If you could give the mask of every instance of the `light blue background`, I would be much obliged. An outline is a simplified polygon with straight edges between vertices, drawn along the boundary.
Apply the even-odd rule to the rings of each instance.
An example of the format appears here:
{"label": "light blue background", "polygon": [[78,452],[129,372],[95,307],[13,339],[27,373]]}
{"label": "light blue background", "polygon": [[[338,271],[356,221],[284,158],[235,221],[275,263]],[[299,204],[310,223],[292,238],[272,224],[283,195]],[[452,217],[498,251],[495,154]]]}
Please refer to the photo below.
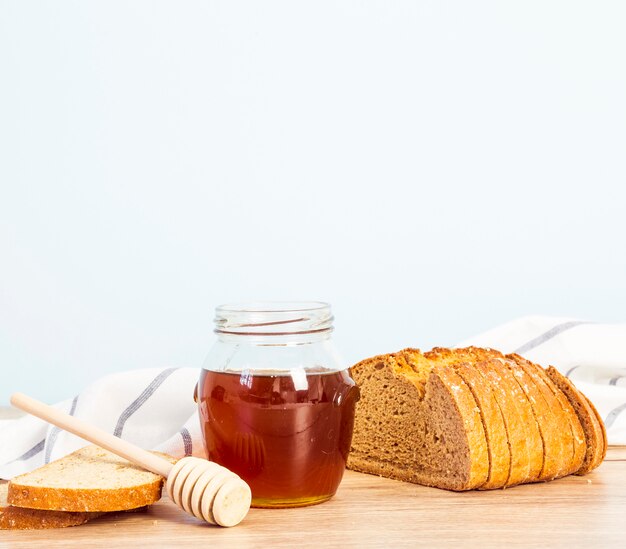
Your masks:
{"label": "light blue background", "polygon": [[322,299],[334,304],[337,342],[348,362],[407,346],[447,345],[523,314],[550,314],[613,322],[626,320],[626,31],[626,6],[623,2],[379,1],[40,2],[2,0],[0,10],[0,405],[17,389],[50,401],[68,398],[98,376],[121,369],[162,366],[199,366],[211,343],[213,307],[222,302],[263,299]]}

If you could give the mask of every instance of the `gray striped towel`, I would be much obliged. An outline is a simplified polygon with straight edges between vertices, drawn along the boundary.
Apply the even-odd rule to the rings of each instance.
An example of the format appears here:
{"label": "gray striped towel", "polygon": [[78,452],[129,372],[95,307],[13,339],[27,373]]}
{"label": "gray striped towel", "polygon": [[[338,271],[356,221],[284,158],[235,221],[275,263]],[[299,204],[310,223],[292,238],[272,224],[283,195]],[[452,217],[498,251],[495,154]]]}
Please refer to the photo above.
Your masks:
{"label": "gray striped towel", "polygon": [[[178,457],[193,455],[204,457],[204,451],[193,394],[195,385],[199,377],[199,370],[193,368],[139,369],[110,375],[96,381],[77,396],[55,405],[60,409],[144,448],[153,449]],[[0,426],[0,478],[6,479],[31,470],[74,451],[86,444],[83,440],[31,416],[25,416],[18,419],[3,422]]]}
{"label": "gray striped towel", "polygon": [[569,318],[538,316],[529,316],[505,324],[460,343],[459,347],[471,345],[494,348],[506,353],[515,352],[543,366],[553,365],[569,378],[595,405],[605,422],[609,445],[626,445],[626,324],[604,324]]}

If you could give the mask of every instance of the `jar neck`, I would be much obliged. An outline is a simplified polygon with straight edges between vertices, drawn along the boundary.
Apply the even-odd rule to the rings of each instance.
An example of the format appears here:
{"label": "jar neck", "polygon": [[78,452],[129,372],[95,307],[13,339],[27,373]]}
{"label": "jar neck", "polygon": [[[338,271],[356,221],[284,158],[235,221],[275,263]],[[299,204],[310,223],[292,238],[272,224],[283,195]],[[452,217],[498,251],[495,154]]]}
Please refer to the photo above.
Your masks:
{"label": "jar neck", "polygon": [[264,345],[296,345],[320,342],[329,339],[333,330],[331,309],[329,304],[314,302],[268,302],[220,306],[216,310],[215,331],[220,341],[239,344]]}
{"label": "jar neck", "polygon": [[323,342],[330,339],[330,333],[277,335],[267,336],[234,334],[229,334],[217,333],[218,341],[224,343],[239,345],[274,346],[303,345]]}

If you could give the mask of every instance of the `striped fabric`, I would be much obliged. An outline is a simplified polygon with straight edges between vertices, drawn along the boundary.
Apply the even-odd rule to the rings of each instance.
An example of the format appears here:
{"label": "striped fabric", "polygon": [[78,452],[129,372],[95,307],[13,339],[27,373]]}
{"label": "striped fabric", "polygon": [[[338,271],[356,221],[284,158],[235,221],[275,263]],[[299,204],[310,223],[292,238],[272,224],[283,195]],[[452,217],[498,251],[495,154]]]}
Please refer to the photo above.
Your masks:
{"label": "striped fabric", "polygon": [[[175,456],[194,455],[204,457],[204,452],[193,394],[200,370],[191,368],[145,369],[114,374],[100,379],[83,391],[80,395],[56,405],[59,409],[145,448],[155,449]],[[7,479],[38,467],[65,455],[85,445],[84,441],[74,436],[31,416],[26,416],[18,419],[5,421],[0,424],[0,478]]]}
{"label": "striped fabric", "polygon": [[515,352],[544,366],[553,365],[572,380],[592,401],[605,421],[609,444],[626,445],[626,324],[603,324],[566,318],[531,316],[516,320],[459,343],[459,347],[471,345],[491,347],[506,353]]}

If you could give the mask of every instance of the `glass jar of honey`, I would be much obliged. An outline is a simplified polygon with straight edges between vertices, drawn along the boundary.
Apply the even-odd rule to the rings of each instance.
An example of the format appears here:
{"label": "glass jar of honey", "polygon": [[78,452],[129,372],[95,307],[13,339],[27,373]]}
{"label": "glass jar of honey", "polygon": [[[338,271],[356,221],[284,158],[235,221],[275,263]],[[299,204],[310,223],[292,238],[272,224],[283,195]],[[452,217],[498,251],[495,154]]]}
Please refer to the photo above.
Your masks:
{"label": "glass jar of honey", "polygon": [[256,507],[294,507],[321,503],[334,495],[342,478],[351,443],[355,407],[359,392],[331,342],[333,316],[329,304],[311,302],[307,303],[261,303],[221,306],[216,309],[215,329],[218,339],[206,358],[197,389],[197,399],[202,430],[208,458],[235,472],[251,486],[252,505]]}

